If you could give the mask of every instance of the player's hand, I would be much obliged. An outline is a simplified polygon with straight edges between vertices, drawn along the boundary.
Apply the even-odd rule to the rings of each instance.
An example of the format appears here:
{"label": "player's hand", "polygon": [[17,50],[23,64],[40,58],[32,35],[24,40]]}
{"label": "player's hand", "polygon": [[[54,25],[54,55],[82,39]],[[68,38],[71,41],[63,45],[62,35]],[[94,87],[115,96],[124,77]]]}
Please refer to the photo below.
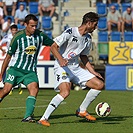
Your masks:
{"label": "player's hand", "polygon": [[61,67],[67,66],[68,62],[68,60],[63,58],[63,60],[62,58],[59,62]]}
{"label": "player's hand", "polygon": [[96,72],[95,74],[96,76],[97,77],[103,80],[105,79],[101,76],[101,74]]}

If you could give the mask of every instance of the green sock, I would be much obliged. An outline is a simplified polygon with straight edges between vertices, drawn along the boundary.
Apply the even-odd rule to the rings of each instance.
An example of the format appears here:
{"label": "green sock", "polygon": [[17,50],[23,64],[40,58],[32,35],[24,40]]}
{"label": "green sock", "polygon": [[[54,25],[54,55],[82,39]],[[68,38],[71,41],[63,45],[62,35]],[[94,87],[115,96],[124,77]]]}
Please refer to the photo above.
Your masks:
{"label": "green sock", "polygon": [[26,102],[26,112],[24,118],[26,118],[32,115],[34,111],[36,99],[34,96],[28,96]]}

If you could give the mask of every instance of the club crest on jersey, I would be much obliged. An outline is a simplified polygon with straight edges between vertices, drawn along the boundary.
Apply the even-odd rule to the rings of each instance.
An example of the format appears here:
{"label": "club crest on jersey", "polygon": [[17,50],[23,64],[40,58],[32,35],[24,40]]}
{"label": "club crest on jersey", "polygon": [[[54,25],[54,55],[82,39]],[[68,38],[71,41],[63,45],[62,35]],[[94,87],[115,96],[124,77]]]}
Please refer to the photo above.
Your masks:
{"label": "club crest on jersey", "polygon": [[62,75],[62,79],[65,80],[67,78],[68,74],[69,73],[63,72]]}
{"label": "club crest on jersey", "polygon": [[68,54],[68,59],[72,58],[76,56],[76,53],[72,52]]}
{"label": "club crest on jersey", "polygon": [[25,53],[30,55],[35,54],[36,50],[37,50],[36,46],[35,46],[31,45],[33,46],[29,46],[25,49]]}

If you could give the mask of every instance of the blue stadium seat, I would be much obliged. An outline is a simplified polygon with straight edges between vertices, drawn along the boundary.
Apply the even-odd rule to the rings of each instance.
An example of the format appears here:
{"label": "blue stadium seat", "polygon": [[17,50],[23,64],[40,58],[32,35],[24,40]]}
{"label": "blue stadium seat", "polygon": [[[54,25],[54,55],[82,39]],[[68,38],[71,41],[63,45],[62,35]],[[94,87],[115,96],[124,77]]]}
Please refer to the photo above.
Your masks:
{"label": "blue stadium seat", "polygon": [[52,18],[48,16],[43,16],[42,19],[42,28],[45,30],[51,30],[52,28]]}
{"label": "blue stadium seat", "polygon": [[108,42],[108,32],[103,31],[105,32],[102,31],[100,32],[98,32],[98,48],[99,60],[103,60],[105,64],[108,60],[108,51],[109,47]]}
{"label": "blue stadium seat", "polygon": [[47,31],[44,30],[44,32],[48,37],[52,39],[52,31],[51,30]]}
{"label": "blue stadium seat", "polygon": [[124,41],[133,41],[133,32],[124,32]]}
{"label": "blue stadium seat", "polygon": [[105,31],[103,30],[107,30],[107,18],[105,17],[100,17],[98,21],[98,30]]}
{"label": "blue stadium seat", "polygon": [[126,7],[131,7],[131,3],[122,3],[121,5],[122,9],[122,13],[123,12],[128,8]]}
{"label": "blue stadium seat", "polygon": [[6,16],[5,15],[4,20],[7,21],[8,17],[11,18],[13,24],[14,22],[14,17],[12,16]]}
{"label": "blue stadium seat", "polygon": [[108,32],[104,31],[100,31],[99,33],[98,31],[98,42],[108,42]]}
{"label": "blue stadium seat", "polygon": [[24,5],[24,9],[28,8],[27,7],[27,3],[25,2],[18,2],[17,6],[17,10],[19,8],[20,4],[23,4]]}
{"label": "blue stadium seat", "polygon": [[110,35],[111,37],[111,39],[109,40],[114,41],[121,41],[121,33],[117,31],[112,31]]}
{"label": "blue stadium seat", "polygon": [[99,16],[102,17],[107,15],[107,5],[104,3],[97,3],[96,6],[96,10]]}
{"label": "blue stadium seat", "polygon": [[38,11],[38,2],[29,2],[29,13],[34,14],[39,14]]}
{"label": "blue stadium seat", "polygon": [[119,4],[117,3],[113,3],[109,4],[109,9],[111,6],[115,6],[116,10],[119,10],[120,8]]}

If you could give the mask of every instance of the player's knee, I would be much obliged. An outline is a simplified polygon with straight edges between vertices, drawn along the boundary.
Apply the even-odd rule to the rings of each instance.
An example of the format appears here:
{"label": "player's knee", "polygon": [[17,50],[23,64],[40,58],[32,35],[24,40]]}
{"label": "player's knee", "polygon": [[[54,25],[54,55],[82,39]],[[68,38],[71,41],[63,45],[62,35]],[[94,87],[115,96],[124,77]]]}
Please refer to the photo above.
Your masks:
{"label": "player's knee", "polygon": [[100,81],[101,82],[98,82],[97,86],[97,90],[102,90],[104,87],[104,82]]}
{"label": "player's knee", "polygon": [[11,90],[11,88],[3,88],[3,93],[4,95],[8,94]]}
{"label": "player's knee", "polygon": [[60,95],[65,99],[66,98],[70,95],[70,91],[63,91],[65,92],[61,92]]}

